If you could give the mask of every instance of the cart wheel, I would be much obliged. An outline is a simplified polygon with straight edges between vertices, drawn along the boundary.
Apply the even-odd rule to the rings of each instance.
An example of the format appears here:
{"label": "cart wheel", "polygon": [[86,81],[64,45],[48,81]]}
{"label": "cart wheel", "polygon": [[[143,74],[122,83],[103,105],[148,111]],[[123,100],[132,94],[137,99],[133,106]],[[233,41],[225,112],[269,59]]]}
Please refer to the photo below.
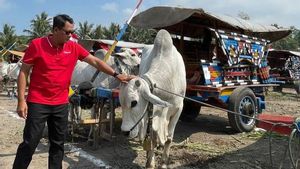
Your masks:
{"label": "cart wheel", "polygon": [[181,121],[186,122],[190,122],[196,119],[199,114],[199,113],[201,109],[201,105],[200,105],[197,103],[195,103],[191,101],[185,99],[184,102],[184,104],[182,112],[180,118]]}
{"label": "cart wheel", "polygon": [[[257,107],[257,102],[256,97],[252,90],[248,88],[244,87],[239,87],[234,90],[229,99],[229,103],[228,104],[229,110],[245,115],[252,117],[256,117],[258,112]],[[249,132],[253,130],[255,126],[257,120],[245,117],[244,117],[228,112],[228,114],[229,122],[232,128],[238,132]]]}

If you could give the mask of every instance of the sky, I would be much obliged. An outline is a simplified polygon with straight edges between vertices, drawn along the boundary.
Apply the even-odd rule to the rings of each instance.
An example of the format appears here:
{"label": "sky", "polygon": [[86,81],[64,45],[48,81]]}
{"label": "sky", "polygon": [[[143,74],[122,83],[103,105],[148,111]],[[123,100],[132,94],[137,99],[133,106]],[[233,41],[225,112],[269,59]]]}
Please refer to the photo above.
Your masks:
{"label": "sky", "polygon": [[[117,23],[122,25],[128,19],[134,8],[138,0],[0,0],[0,31],[4,30],[2,25],[7,24],[15,26],[16,33],[19,35],[24,34],[22,30],[30,28],[30,21],[43,12],[46,12],[50,18],[58,14],[68,14],[73,18],[76,24],[86,21],[90,24],[107,26],[112,22]],[[300,0],[143,0],[139,12],[155,6],[172,6],[192,8],[202,8],[206,11],[224,15],[236,16],[241,12],[246,13],[252,22],[259,23],[265,25],[277,24],[280,26],[287,27],[294,26],[300,30]]]}

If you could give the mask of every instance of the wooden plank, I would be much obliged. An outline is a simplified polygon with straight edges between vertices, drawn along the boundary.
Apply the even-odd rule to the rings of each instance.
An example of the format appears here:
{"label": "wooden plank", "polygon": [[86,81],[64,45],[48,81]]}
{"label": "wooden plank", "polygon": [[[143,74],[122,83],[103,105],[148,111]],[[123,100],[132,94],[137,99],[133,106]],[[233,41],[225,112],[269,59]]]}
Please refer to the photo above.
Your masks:
{"label": "wooden plank", "polygon": [[187,91],[195,91],[216,92],[220,92],[225,89],[232,88],[236,88],[241,86],[248,87],[270,87],[279,86],[279,84],[252,84],[250,85],[244,85],[228,86],[216,87],[200,85],[188,85],[187,87]]}
{"label": "wooden plank", "polygon": [[85,120],[81,120],[80,123],[81,124],[98,124],[99,120],[97,119],[83,119]]}

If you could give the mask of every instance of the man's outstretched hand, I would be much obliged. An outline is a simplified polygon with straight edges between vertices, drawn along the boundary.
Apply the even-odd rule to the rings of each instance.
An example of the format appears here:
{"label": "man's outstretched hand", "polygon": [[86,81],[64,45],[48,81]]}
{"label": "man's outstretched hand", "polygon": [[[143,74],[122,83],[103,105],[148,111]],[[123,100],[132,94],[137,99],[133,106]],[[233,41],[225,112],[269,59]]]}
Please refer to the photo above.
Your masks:
{"label": "man's outstretched hand", "polygon": [[137,77],[133,75],[131,75],[120,74],[116,76],[117,79],[123,83],[127,83],[131,80]]}

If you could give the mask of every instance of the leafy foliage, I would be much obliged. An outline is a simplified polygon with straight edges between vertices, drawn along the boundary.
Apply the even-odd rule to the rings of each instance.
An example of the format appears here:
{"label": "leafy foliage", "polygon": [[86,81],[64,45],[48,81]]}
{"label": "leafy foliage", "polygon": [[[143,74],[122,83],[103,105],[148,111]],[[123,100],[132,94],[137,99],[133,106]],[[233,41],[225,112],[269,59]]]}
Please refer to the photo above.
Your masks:
{"label": "leafy foliage", "polygon": [[115,23],[111,23],[111,24],[108,28],[104,27],[104,29],[103,34],[105,39],[109,39],[114,40],[120,30],[120,26],[119,25]]}
{"label": "leafy foliage", "polygon": [[97,25],[99,26],[95,26],[97,27],[92,31],[91,36],[92,39],[103,39],[104,37],[104,29],[101,25]]}
{"label": "leafy foliage", "polygon": [[15,32],[15,27],[7,24],[4,24],[3,29],[0,33],[0,44],[2,47],[3,48],[7,48],[12,45],[12,44],[18,40],[17,36]]}
{"label": "leafy foliage", "polygon": [[300,31],[294,27],[291,27],[292,33],[288,36],[272,44],[272,48],[280,50],[288,50],[299,51],[300,49]]}
{"label": "leafy foliage", "polygon": [[94,24],[89,24],[88,21],[83,22],[85,23],[81,23],[80,21],[79,26],[79,30],[76,31],[76,32],[79,36],[80,39],[91,39],[92,31],[92,27],[93,29]]}
{"label": "leafy foliage", "polygon": [[45,36],[50,33],[51,29],[51,18],[49,18],[47,13],[46,12],[42,12],[40,15],[36,15],[35,17],[36,18],[31,20],[30,29],[24,29],[23,33],[24,32],[28,34],[29,34],[29,40],[31,40],[35,38]]}
{"label": "leafy foliage", "polygon": [[[114,40],[120,31],[121,27],[117,24],[115,23],[111,23],[109,27],[104,27],[100,25],[98,25],[93,30],[94,24],[89,24],[86,20],[83,24],[79,22],[79,29],[75,32],[78,34],[81,39],[107,39]],[[140,43],[150,44],[154,42],[154,39],[157,32],[154,30],[139,29],[129,26],[126,31],[121,40],[123,41],[127,41],[131,42]]]}
{"label": "leafy foliage", "polygon": [[126,41],[127,41],[139,43],[152,44],[156,35],[156,30],[150,29],[149,30],[136,28],[129,26],[128,29],[123,38],[125,42]]}

